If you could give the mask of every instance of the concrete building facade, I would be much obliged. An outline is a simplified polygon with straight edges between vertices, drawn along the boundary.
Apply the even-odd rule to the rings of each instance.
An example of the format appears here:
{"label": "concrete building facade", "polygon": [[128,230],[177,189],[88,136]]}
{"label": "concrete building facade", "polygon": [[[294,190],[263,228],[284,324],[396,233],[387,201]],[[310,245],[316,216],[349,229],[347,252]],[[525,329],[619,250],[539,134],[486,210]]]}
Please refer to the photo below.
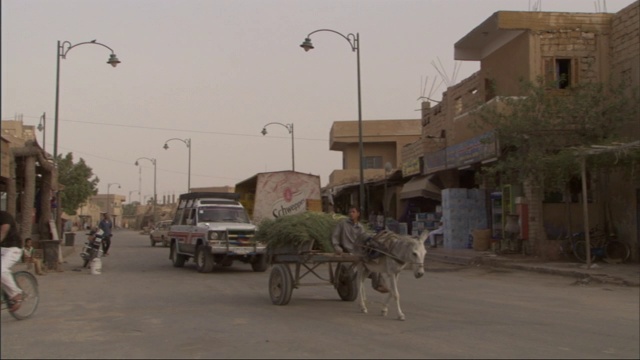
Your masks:
{"label": "concrete building facade", "polygon": [[[588,13],[515,12],[501,11],[495,13],[457,42],[454,47],[456,60],[479,61],[481,70],[446,90],[439,103],[426,102],[422,104],[421,139],[402,148],[402,161],[403,177],[429,176],[445,188],[471,188],[479,186],[474,180],[476,173],[486,164],[498,160],[499,147],[492,135],[492,129],[477,127],[472,111],[479,106],[493,103],[500,97],[521,95],[520,79],[534,81],[539,77],[557,82],[558,94],[578,83],[590,81],[603,82],[622,79],[635,88],[640,87],[640,37],[637,1],[615,14]],[[527,211],[520,220],[525,233],[520,235],[535,245],[538,254],[548,257],[555,256],[557,245],[548,239],[553,231],[562,226],[558,220],[564,218],[564,204],[543,203],[544,188],[526,184],[510,184],[510,198],[507,202],[515,212],[516,202],[527,204]],[[607,179],[607,196],[619,238],[631,244],[634,250],[634,259],[638,259],[640,204],[640,184],[617,174],[611,174]],[[640,119],[632,119],[620,134],[623,141],[632,142],[640,140]],[[595,226],[605,220],[601,195],[588,205],[589,216]],[[571,204],[573,223],[578,230],[582,222],[581,203]],[[490,192],[503,189],[485,189]]]}
{"label": "concrete building facade", "polygon": [[[400,208],[398,199],[395,174],[399,172],[402,162],[402,150],[405,145],[416,141],[420,136],[421,128],[419,119],[399,119],[395,120],[370,120],[362,122],[363,161],[363,181],[365,185],[365,199],[364,208],[367,213],[375,212],[382,213],[386,210],[389,215],[396,218],[400,215]],[[358,121],[338,121],[333,123],[330,133],[330,151],[342,151],[342,169],[334,170],[330,175],[328,185],[323,188],[324,196],[331,199],[330,207],[337,212],[346,213],[349,206],[358,206],[360,179],[359,141]]]}

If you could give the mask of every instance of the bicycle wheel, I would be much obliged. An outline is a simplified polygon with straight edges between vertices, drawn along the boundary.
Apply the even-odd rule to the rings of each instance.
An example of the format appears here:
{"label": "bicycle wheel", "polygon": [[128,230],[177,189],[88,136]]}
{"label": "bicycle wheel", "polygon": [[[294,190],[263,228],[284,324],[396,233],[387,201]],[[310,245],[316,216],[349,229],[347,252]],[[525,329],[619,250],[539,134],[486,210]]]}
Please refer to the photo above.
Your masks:
{"label": "bicycle wheel", "polygon": [[14,279],[18,287],[23,291],[22,295],[23,299],[19,309],[10,313],[15,319],[20,320],[28,318],[35,313],[39,303],[39,294],[37,280],[31,273],[24,271],[20,271],[13,273]]}
{"label": "bicycle wheel", "polygon": [[616,240],[612,240],[607,243],[605,250],[605,255],[604,260],[608,263],[623,263],[629,259],[630,255],[630,249],[628,245],[624,242]]}
{"label": "bicycle wheel", "polygon": [[[586,241],[580,240],[581,241],[576,241],[573,248],[573,252],[576,258],[580,261],[586,263],[587,257],[587,250]],[[596,257],[592,252],[591,255],[591,262],[595,261]]]}
{"label": "bicycle wheel", "polygon": [[573,254],[572,243],[571,239],[567,238],[565,238],[560,241],[559,248],[559,254],[566,258],[576,256],[574,255]]}

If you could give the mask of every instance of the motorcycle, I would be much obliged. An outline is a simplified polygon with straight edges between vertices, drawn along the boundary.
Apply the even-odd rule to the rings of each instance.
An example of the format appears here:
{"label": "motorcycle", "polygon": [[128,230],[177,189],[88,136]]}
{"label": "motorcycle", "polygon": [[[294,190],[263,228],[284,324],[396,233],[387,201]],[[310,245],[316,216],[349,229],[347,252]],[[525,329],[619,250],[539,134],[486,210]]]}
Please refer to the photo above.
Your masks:
{"label": "motorcycle", "polygon": [[102,257],[103,253],[102,248],[102,243],[104,232],[100,229],[96,229],[98,230],[93,230],[86,234],[88,238],[84,245],[82,250],[80,256],[84,261],[83,268],[87,268],[89,264],[94,258],[98,258]]}

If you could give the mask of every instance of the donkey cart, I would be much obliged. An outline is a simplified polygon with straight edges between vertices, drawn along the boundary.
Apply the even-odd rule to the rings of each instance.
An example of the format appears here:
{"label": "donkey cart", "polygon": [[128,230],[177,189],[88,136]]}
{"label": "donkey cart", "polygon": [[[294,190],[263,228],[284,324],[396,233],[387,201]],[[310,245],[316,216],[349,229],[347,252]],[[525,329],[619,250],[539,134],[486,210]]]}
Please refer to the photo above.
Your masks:
{"label": "donkey cart", "polygon": [[[268,259],[272,267],[269,279],[269,292],[271,300],[274,305],[285,305],[290,302],[293,290],[303,286],[326,285],[331,284],[337,290],[338,294],[343,301],[353,301],[357,298],[358,290],[355,268],[355,263],[359,260],[358,256],[347,254],[337,255],[333,253],[327,253],[320,250],[313,250],[313,241],[306,241],[296,247],[290,246],[268,249]],[[303,278],[314,276],[323,282],[302,282]],[[325,265],[328,269],[328,276],[321,276],[320,267]]]}

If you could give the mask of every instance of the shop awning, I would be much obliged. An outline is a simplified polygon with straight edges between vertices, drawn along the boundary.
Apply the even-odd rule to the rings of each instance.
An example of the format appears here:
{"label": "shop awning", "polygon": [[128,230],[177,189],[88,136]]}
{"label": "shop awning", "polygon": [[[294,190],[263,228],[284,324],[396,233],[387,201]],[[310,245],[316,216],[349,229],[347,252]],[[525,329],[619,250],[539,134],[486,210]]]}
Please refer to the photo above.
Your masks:
{"label": "shop awning", "polygon": [[433,175],[429,175],[427,176],[418,176],[413,178],[403,185],[402,192],[401,190],[400,197],[401,199],[405,199],[417,197],[422,197],[431,199],[441,201],[441,190],[438,186],[431,182]]}

